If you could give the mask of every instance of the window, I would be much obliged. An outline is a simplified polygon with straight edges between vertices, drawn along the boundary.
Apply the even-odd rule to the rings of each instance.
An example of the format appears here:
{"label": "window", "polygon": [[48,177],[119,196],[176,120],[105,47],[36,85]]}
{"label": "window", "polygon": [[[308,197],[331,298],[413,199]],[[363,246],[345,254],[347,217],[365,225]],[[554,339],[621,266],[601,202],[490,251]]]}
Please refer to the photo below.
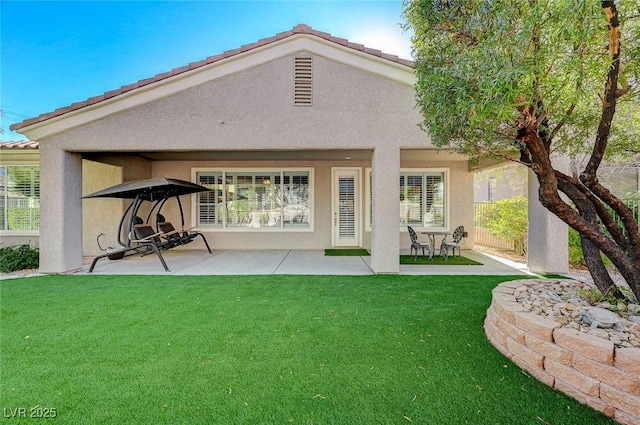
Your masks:
{"label": "window", "polygon": [[[408,226],[435,229],[448,229],[448,169],[402,169],[400,175],[399,183],[400,195],[400,227]],[[371,175],[371,170],[368,170],[367,195],[368,204],[366,221],[367,225],[367,230],[371,230],[372,217],[373,213],[372,206]]]}
{"label": "window", "polygon": [[312,170],[278,170],[274,169],[254,170],[194,170],[196,182],[211,190],[196,195],[195,218],[198,227],[262,230],[267,229],[312,229],[311,204]]}
{"label": "window", "polygon": [[0,166],[0,230],[17,231],[37,231],[39,228],[40,214],[40,182],[39,167],[33,166]]}

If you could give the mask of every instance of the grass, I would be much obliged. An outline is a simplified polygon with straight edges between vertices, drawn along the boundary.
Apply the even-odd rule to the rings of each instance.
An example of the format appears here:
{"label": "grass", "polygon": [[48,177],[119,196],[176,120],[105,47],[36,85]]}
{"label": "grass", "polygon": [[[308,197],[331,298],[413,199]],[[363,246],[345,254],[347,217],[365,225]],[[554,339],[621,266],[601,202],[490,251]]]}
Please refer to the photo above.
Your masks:
{"label": "grass", "polygon": [[418,255],[416,259],[413,255],[400,255],[400,264],[415,265],[482,265],[482,263],[475,261],[465,257],[457,257],[450,256],[446,262],[443,257],[439,256],[434,256],[431,261],[429,258]]}
{"label": "grass", "polygon": [[[17,408],[56,408],[57,424],[503,424],[613,424],[612,420],[529,377],[487,343],[482,326],[493,286],[516,277],[501,276],[125,276],[48,276],[1,281],[1,352],[0,407],[5,413]],[[37,419],[5,419],[5,423],[44,423]]]}
{"label": "grass", "polygon": [[569,279],[568,277],[562,274],[550,273],[552,274],[543,274],[542,277],[549,279]]}
{"label": "grass", "polygon": [[[400,264],[417,265],[481,265],[483,264],[465,257],[450,257],[447,262],[440,256],[434,256],[432,260],[422,256],[418,256],[415,260],[413,255],[400,255],[399,260]],[[350,249],[325,249],[325,256],[370,256],[369,250],[363,249],[348,248]]]}
{"label": "grass", "polygon": [[368,250],[360,248],[351,248],[349,249],[325,249],[325,256],[371,256]]}

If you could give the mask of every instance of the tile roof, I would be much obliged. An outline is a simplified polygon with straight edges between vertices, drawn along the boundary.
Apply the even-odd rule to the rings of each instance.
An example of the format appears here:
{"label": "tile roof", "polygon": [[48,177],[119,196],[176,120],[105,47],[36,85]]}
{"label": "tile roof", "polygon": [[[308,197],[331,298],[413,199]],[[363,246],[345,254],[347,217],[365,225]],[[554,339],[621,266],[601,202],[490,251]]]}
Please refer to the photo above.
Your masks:
{"label": "tile roof", "polygon": [[0,142],[0,149],[38,149],[38,142],[29,140],[24,140],[22,141],[12,141]]}
{"label": "tile roof", "polygon": [[200,61],[194,62],[182,67],[175,68],[170,71],[158,74],[153,77],[145,79],[139,81],[82,101],[74,103],[68,106],[59,108],[52,112],[42,114],[36,117],[27,119],[9,126],[12,131],[53,118],[100,102],[130,91],[204,66],[275,42],[299,34],[309,34],[351,49],[375,56],[413,68],[414,64],[411,60],[403,59],[395,55],[388,54],[376,49],[368,48],[361,44],[350,42],[343,38],[335,37],[328,33],[316,30],[304,24],[299,24],[290,30],[279,33],[274,36],[262,39],[250,44],[244,45],[239,48],[226,51],[220,54],[208,57]]}

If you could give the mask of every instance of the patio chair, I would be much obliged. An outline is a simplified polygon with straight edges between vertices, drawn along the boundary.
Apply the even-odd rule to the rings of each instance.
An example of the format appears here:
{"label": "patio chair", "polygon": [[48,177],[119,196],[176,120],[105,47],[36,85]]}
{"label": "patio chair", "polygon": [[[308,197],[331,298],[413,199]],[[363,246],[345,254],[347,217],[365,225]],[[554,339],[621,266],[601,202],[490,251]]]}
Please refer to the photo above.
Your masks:
{"label": "patio chair", "polygon": [[460,243],[464,235],[464,226],[458,226],[453,232],[451,241],[447,241],[446,236],[442,241],[440,249],[441,254],[447,262],[449,254],[449,249],[450,249],[454,258],[456,249],[458,250],[459,257],[461,258],[461,247]]}
{"label": "patio chair", "polygon": [[418,241],[417,234],[411,226],[407,226],[408,230],[411,240],[411,255],[415,251],[414,261],[417,261],[418,249],[422,249],[423,256],[425,256],[425,248],[429,257],[431,254],[431,244],[428,242],[422,242]]}
{"label": "patio chair", "polygon": [[165,217],[161,214],[156,214],[156,222],[158,229],[161,233],[162,237],[176,245],[185,245],[193,241],[197,236],[201,237],[209,253],[212,254],[210,247],[204,235],[200,232],[192,232],[192,228],[179,230],[174,227],[171,222],[166,221]]}

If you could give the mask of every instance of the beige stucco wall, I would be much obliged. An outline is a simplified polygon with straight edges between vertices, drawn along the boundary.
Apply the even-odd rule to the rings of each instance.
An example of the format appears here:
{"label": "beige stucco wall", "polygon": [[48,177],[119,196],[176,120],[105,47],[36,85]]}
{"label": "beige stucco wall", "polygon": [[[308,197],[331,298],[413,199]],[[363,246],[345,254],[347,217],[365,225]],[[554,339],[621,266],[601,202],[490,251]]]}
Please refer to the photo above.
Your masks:
{"label": "beige stucco wall", "polygon": [[314,71],[312,107],[293,106],[293,63],[295,55],[290,55],[258,66],[193,87],[182,92],[102,119],[49,138],[45,142],[70,150],[86,151],[187,150],[323,149],[364,148],[371,149],[381,143],[409,147],[430,147],[428,136],[417,127],[421,117],[416,109],[413,87],[312,54]]}
{"label": "beige stucco wall", "polygon": [[[117,246],[116,230],[120,216],[123,210],[123,201],[118,199],[102,198],[98,199],[83,199],[82,203],[83,225],[83,255],[97,255],[101,252],[96,241],[99,234],[105,234],[100,239],[100,243],[104,249]],[[122,183],[122,169],[119,167],[87,160],[83,160],[83,171],[82,192],[84,196],[110,186]]]}

